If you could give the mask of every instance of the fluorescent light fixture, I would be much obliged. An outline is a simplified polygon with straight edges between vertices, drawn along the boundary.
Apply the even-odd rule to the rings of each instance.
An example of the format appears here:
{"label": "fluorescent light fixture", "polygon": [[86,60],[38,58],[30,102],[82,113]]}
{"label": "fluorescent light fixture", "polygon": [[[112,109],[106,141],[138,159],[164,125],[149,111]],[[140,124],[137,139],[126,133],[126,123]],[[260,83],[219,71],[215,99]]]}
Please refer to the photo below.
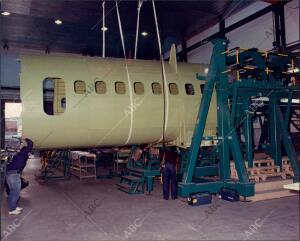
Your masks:
{"label": "fluorescent light fixture", "polygon": [[290,73],[298,73],[299,72],[299,68],[297,67],[295,68],[294,69],[294,70],[291,69],[287,71]]}
{"label": "fluorescent light fixture", "polygon": [[256,97],[258,98],[254,98],[251,100],[258,101],[269,101],[269,98],[267,97]]}
{"label": "fluorescent light fixture", "polygon": [[141,31],[141,35],[145,37],[146,36],[148,36],[148,32],[143,31],[142,33]]}
{"label": "fluorescent light fixture", "polygon": [[107,31],[108,29],[108,28],[104,26],[105,27],[101,27],[102,32],[103,31]]}
{"label": "fluorescent light fixture", "polygon": [[63,22],[59,19],[56,19],[54,22],[56,23],[54,24],[61,25],[62,23]]}
{"label": "fluorescent light fixture", "polygon": [[5,11],[1,13],[3,16],[9,16],[10,14],[10,12]]}
{"label": "fluorescent light fixture", "polygon": [[[300,103],[300,99],[292,99],[292,101],[290,102],[298,104]],[[279,101],[282,103],[287,103],[288,101],[288,99],[287,98],[283,98]]]}

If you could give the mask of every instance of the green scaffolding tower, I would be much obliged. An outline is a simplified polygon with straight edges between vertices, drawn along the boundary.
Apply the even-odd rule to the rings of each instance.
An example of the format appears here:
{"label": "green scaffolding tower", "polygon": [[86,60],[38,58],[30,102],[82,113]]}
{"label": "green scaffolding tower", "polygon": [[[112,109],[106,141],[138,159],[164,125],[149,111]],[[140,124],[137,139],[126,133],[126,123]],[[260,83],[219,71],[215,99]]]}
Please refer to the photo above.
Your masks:
{"label": "green scaffolding tower", "polygon": [[[287,68],[294,65],[293,60],[289,55],[261,52],[256,49],[243,49],[237,48],[227,51],[228,39],[215,39],[213,42],[214,46],[208,74],[202,97],[191,145],[186,156],[186,165],[183,171],[182,181],[178,185],[178,195],[185,197],[192,193],[207,191],[213,193],[218,193],[222,187],[237,190],[240,195],[246,197],[253,196],[255,192],[254,183],[249,181],[247,170],[245,163],[247,160],[249,168],[253,166],[253,132],[252,127],[253,115],[258,107],[264,106],[266,111],[265,115],[269,122],[270,140],[264,150],[271,154],[276,164],[282,168],[282,156],[281,143],[287,154],[294,172],[294,182],[299,182],[299,163],[288,129],[292,98],[294,92],[299,91],[299,86],[287,86],[283,80],[283,76],[288,76]],[[217,153],[218,163],[213,166],[200,167],[196,165],[199,155],[201,142],[205,139],[204,132],[212,96],[214,90],[216,91],[217,101],[217,137],[218,143],[212,151]],[[230,161],[232,157],[238,176],[238,180],[231,180],[230,175]],[[283,98],[287,99],[287,106],[283,114],[280,103]],[[241,145],[239,133],[240,127],[243,131],[244,137],[244,146]],[[228,81],[228,73],[234,71],[236,75],[233,81]],[[218,179],[207,178],[213,171],[218,175]],[[259,104],[252,99],[256,99],[265,99]]]}

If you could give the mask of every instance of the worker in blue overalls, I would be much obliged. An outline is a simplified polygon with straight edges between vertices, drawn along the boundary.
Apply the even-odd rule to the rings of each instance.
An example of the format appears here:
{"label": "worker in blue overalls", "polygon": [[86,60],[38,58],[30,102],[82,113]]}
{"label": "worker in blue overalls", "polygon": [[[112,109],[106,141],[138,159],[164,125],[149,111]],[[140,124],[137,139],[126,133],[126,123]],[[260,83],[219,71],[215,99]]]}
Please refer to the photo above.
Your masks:
{"label": "worker in blue overalls", "polygon": [[21,189],[21,173],[25,167],[27,163],[29,152],[31,152],[33,146],[33,142],[29,139],[27,138],[21,140],[20,149],[13,157],[11,161],[8,162],[6,172],[6,179],[8,186],[10,190],[8,198],[9,210],[9,214],[13,214],[15,215],[20,214],[23,208],[19,207],[17,207],[17,203],[18,201]]}
{"label": "worker in blue overalls", "polygon": [[179,156],[175,149],[168,148],[163,152],[162,157],[162,169],[163,189],[163,196],[165,200],[169,200],[169,196],[170,182],[171,184],[171,195],[173,201],[177,198],[177,186],[176,167],[177,165],[179,160]]}

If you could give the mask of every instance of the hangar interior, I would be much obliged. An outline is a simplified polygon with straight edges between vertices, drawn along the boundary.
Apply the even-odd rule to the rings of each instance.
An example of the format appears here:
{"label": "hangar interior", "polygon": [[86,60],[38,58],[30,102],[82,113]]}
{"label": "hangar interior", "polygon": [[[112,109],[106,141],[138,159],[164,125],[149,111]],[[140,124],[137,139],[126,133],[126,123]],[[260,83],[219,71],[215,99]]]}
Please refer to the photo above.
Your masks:
{"label": "hangar interior", "polygon": [[[0,77],[1,215],[1,240],[49,240],[295,240],[299,240],[299,177],[300,155],[299,0],[238,0],[184,1],[140,0],[97,1],[1,0],[0,5]],[[19,162],[22,151],[26,151],[25,168],[13,168],[13,163]],[[15,174],[22,189],[19,196],[19,189],[8,179]],[[29,148],[29,138],[33,141],[33,149]],[[11,209],[15,204],[23,210]]]}

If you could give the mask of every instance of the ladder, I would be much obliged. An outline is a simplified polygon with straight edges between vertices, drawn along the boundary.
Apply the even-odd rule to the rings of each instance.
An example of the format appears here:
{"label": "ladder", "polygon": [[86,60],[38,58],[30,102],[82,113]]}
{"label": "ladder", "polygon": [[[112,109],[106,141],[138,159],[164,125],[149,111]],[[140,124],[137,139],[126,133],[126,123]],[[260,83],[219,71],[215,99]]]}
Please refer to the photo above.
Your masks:
{"label": "ladder", "polygon": [[121,183],[117,184],[119,190],[129,194],[142,194],[144,193],[144,189],[145,179],[143,174],[143,170],[134,168],[130,168],[128,169],[129,173],[128,175],[121,176],[120,182]]}

